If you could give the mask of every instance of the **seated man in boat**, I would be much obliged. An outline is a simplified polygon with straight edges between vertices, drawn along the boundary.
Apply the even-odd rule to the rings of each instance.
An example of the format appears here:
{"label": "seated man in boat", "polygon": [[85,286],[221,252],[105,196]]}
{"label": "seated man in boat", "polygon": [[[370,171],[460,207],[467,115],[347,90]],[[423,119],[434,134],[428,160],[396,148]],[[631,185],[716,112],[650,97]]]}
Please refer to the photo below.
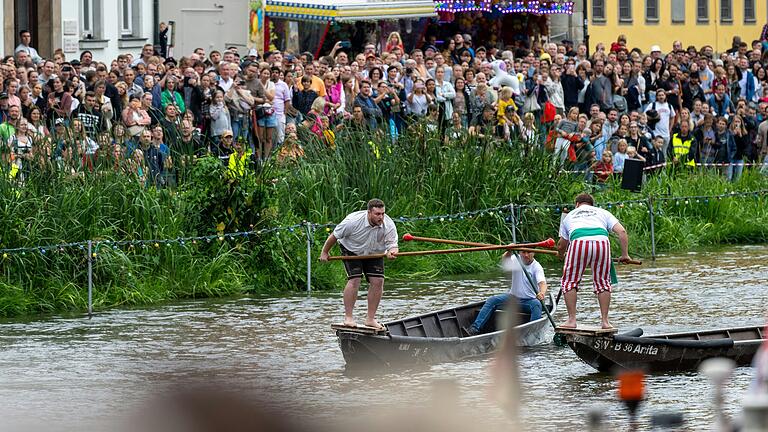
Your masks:
{"label": "seated man in boat", "polygon": [[[509,292],[490,297],[485,303],[474,322],[465,332],[470,336],[481,333],[484,326],[493,315],[494,311],[512,300],[518,304],[521,312],[530,315],[530,321],[540,319],[542,315],[542,301],[545,297],[547,290],[547,284],[542,266],[534,258],[534,252],[519,252],[523,265],[512,273],[512,284]],[[502,260],[517,260],[509,250],[503,255]],[[532,286],[522,269],[527,271],[538,286]]]}

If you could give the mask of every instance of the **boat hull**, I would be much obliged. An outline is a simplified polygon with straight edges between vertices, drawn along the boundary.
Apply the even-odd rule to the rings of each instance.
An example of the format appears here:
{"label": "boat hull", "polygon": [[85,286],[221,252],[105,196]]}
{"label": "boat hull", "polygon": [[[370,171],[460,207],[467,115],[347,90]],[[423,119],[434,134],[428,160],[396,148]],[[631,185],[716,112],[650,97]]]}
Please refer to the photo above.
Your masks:
{"label": "boat hull", "polygon": [[[741,340],[728,337],[701,339],[695,339],[691,336],[698,333],[686,333],[684,338],[675,338],[676,335],[664,335],[641,337],[622,335],[612,336],[595,336],[566,334],[567,343],[581,360],[601,372],[610,372],[617,369],[640,369],[650,372],[670,372],[696,370],[702,362],[710,358],[721,357],[732,359],[740,366],[749,365],[763,341],[758,327],[733,329],[734,334],[745,334],[749,331],[754,331],[756,337]],[[720,330],[725,336],[730,330]]]}
{"label": "boat hull", "polygon": [[[495,322],[491,331],[473,336],[461,337],[460,329],[470,325],[482,302],[442,311],[387,323],[390,333],[385,335],[372,335],[349,331],[337,330],[339,345],[348,368],[409,367],[464,360],[486,356],[496,350],[505,334],[505,330],[495,330]],[[515,339],[518,346],[534,346],[551,341],[550,324],[545,316],[538,320],[519,325],[514,328],[516,335]],[[403,328],[414,329],[406,325],[416,320],[427,324],[415,329],[423,333],[415,336],[396,334],[409,332]],[[431,319],[440,326],[437,330],[430,328],[429,323]],[[554,313],[554,299],[551,295],[549,309]],[[454,316],[445,319],[446,312],[453,312]],[[430,333],[439,334],[439,337],[430,336]]]}

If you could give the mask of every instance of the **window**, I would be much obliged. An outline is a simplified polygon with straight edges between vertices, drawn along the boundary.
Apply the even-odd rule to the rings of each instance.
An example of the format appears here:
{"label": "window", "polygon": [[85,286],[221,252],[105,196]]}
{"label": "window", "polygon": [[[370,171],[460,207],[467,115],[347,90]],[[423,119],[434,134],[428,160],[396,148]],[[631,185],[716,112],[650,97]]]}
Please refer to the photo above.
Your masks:
{"label": "window", "polygon": [[658,0],[646,0],[646,21],[657,22],[659,19]]}
{"label": "window", "polygon": [[83,33],[93,33],[93,13],[92,0],[83,0],[82,5],[82,29]]}
{"label": "window", "polygon": [[632,23],[632,9],[631,0],[619,0],[618,4],[619,14],[619,22],[628,23]]}
{"label": "window", "polygon": [[101,0],[83,0],[80,2],[81,8],[80,7],[81,36],[82,39],[98,39],[101,35]]}
{"label": "window", "polygon": [[697,23],[709,23],[709,0],[697,0]]}
{"label": "window", "polygon": [[140,20],[141,16],[140,6],[141,0],[120,0],[119,4],[120,6],[120,22],[121,36],[126,37],[139,37],[141,29],[141,24]]}
{"label": "window", "polygon": [[131,35],[133,30],[132,29],[132,4],[132,0],[121,0],[121,35]]}
{"label": "window", "polygon": [[733,21],[732,4],[732,0],[720,0],[720,17],[721,23],[730,23]]}
{"label": "window", "polygon": [[756,23],[755,1],[753,0],[744,0],[744,19],[745,23]]}
{"label": "window", "polygon": [[673,23],[685,23],[685,0],[672,0],[672,12],[671,17]]}
{"label": "window", "polygon": [[605,7],[605,0],[593,0],[592,5],[592,19],[594,23],[596,21],[603,22],[606,20]]}

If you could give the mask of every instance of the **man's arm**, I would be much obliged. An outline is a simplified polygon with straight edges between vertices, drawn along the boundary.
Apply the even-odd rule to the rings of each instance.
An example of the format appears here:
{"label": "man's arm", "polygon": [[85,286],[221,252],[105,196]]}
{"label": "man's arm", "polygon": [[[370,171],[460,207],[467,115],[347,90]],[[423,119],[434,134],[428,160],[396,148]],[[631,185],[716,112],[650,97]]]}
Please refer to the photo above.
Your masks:
{"label": "man's arm", "polygon": [[331,52],[328,54],[335,59],[337,52],[341,47],[341,41],[337,41],[332,48]]}
{"label": "man's arm", "polygon": [[[384,241],[386,249],[386,257],[389,259],[395,259],[399,251],[398,234],[396,228],[392,222],[391,224],[391,228],[386,232]],[[389,224],[391,222],[385,222],[385,224]]]}
{"label": "man's arm", "polygon": [[538,283],[539,290],[536,297],[540,300],[544,300],[546,296],[547,290],[548,289],[546,281],[542,281]]}
{"label": "man's arm", "polygon": [[326,263],[329,259],[329,253],[332,247],[337,243],[337,239],[332,232],[328,237],[324,244],[319,260]]}
{"label": "man's arm", "polygon": [[621,257],[619,258],[619,262],[626,262],[630,260],[628,253],[628,235],[625,229],[621,223],[617,223],[613,226],[612,231],[618,235],[620,243],[621,251]]}
{"label": "man's arm", "polygon": [[668,131],[670,131],[671,132],[675,123],[676,116],[675,111],[670,104],[670,116],[669,120]]}
{"label": "man's arm", "polygon": [[562,261],[565,257],[565,255],[568,248],[569,243],[570,242],[562,237],[560,237],[557,246],[558,252],[558,256]]}

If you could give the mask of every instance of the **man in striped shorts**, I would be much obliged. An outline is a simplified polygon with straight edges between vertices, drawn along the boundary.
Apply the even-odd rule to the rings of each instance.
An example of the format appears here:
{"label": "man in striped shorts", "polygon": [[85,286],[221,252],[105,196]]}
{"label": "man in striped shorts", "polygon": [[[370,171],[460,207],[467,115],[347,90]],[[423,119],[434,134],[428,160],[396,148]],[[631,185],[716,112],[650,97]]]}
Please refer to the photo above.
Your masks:
{"label": "man in striped shorts", "polygon": [[621,256],[618,262],[627,262],[631,259],[628,254],[628,236],[626,230],[612,214],[606,210],[594,207],[594,199],[590,194],[582,193],[576,197],[575,208],[562,220],[559,233],[558,255],[565,260],[561,282],[561,288],[565,298],[568,318],[563,327],[577,328],[576,315],[577,292],[585,269],[589,266],[592,272],[594,291],[598,298],[600,308],[602,328],[612,328],[608,318],[612,287],[612,283],[616,283],[612,265],[609,232],[613,231],[618,235],[621,247]]}

